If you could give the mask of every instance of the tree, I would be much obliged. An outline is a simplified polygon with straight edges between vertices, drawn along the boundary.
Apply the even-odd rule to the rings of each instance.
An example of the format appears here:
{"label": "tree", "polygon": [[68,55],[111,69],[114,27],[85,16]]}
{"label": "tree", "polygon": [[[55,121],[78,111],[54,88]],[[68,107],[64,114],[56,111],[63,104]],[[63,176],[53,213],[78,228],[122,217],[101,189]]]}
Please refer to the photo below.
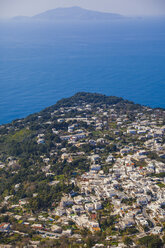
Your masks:
{"label": "tree", "polygon": [[160,239],[158,235],[152,235],[150,236],[146,236],[142,238],[141,237],[138,241],[141,246],[142,244],[142,247],[153,248],[161,248],[163,247],[163,243],[161,239]]}
{"label": "tree", "polygon": [[125,237],[124,240],[124,244],[128,246],[129,247],[131,247],[132,243],[133,245],[133,240],[129,237]]}

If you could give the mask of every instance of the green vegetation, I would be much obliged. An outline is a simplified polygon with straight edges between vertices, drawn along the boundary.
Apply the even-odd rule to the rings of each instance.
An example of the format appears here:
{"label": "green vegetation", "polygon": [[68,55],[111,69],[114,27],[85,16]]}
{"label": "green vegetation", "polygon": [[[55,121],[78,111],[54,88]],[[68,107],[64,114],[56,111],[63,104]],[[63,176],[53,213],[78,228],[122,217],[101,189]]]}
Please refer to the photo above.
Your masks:
{"label": "green vegetation", "polygon": [[133,245],[133,240],[129,237],[125,237],[124,239],[124,243],[127,247],[131,247],[132,243]]}
{"label": "green vegetation", "polygon": [[161,188],[165,188],[165,184],[163,183],[158,183],[157,185]]}
{"label": "green vegetation", "polygon": [[159,248],[163,247],[163,243],[159,236],[156,236],[152,235],[150,236],[146,236],[140,239],[138,240],[140,241],[138,241],[141,246],[141,247],[152,248]]}
{"label": "green vegetation", "polygon": [[128,199],[123,199],[121,203],[125,203],[127,205],[133,206],[131,205],[136,202],[136,198],[130,198]]}

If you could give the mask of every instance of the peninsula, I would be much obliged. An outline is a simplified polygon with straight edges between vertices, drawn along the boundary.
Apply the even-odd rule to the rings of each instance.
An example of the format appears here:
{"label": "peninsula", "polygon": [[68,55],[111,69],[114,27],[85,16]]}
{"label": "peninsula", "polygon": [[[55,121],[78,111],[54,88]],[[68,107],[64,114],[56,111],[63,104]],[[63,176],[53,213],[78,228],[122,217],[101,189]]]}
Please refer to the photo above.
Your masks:
{"label": "peninsula", "polygon": [[116,248],[129,247],[162,247],[165,243],[165,109],[155,109],[137,104],[121,98],[93,93],[80,92],[69,98],[64,99],[38,113],[33,114],[23,119],[15,120],[11,123],[0,126],[0,247],[88,247],[112,247]]}

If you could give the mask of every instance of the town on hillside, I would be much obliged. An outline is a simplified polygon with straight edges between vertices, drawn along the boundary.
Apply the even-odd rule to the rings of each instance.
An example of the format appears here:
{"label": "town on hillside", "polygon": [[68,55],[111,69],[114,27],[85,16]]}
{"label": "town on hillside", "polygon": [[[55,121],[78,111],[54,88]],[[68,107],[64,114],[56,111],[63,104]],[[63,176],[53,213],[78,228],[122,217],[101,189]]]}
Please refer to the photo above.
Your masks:
{"label": "town on hillside", "polygon": [[108,247],[113,248],[136,247],[164,247],[165,243],[165,109],[154,109],[115,97],[108,97],[100,94],[86,93],[78,93],[74,96],[60,101],[55,105],[23,119],[16,120],[11,123],[0,126],[0,246],[9,248],[16,247],[94,247]]}

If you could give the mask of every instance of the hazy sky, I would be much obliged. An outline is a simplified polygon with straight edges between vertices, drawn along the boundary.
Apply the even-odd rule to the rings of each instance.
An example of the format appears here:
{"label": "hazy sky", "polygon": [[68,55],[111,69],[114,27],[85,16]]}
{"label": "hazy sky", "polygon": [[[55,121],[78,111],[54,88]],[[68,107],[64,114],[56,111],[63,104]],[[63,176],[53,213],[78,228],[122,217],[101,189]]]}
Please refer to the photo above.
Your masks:
{"label": "hazy sky", "polygon": [[133,15],[140,16],[144,15],[149,16],[154,16],[165,15],[165,0],[0,0],[0,18],[13,17],[13,16],[24,15],[31,16],[45,11],[51,9],[61,7],[65,7],[78,6],[89,9],[102,11],[107,12],[120,13],[120,14],[132,16]]}

